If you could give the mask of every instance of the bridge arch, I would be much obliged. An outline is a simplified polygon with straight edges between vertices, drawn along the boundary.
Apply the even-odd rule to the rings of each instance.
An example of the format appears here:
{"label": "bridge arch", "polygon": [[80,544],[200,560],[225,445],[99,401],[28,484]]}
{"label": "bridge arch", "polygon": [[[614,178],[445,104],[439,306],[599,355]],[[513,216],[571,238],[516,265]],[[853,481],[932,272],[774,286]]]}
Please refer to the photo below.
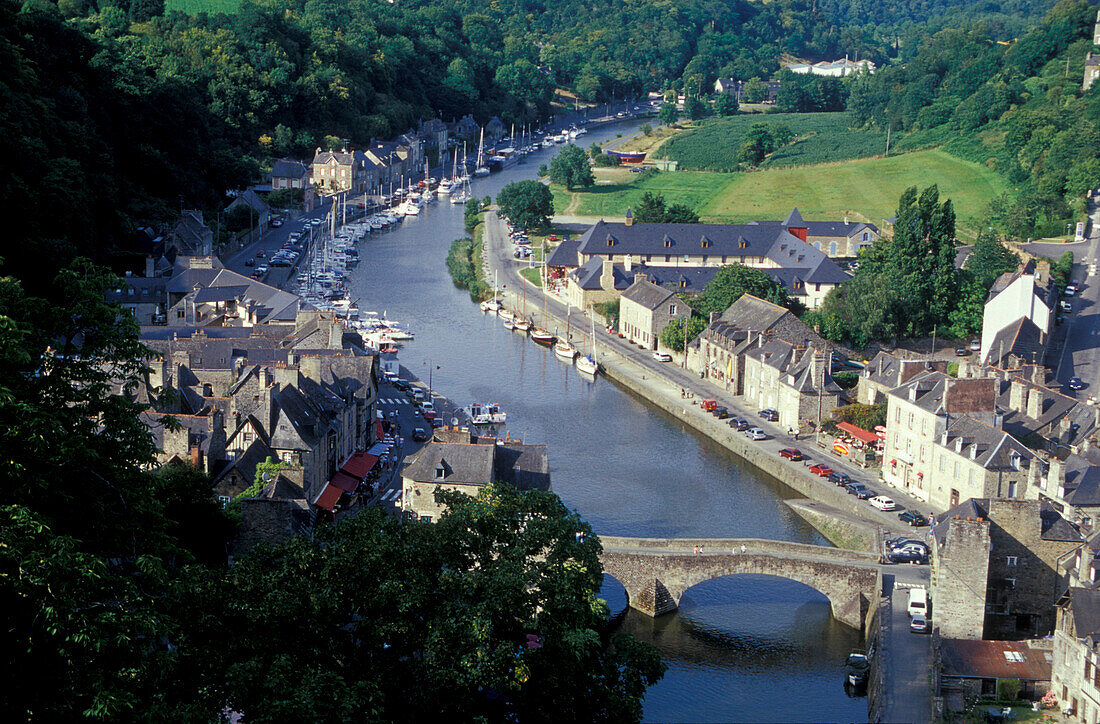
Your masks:
{"label": "bridge arch", "polygon": [[626,589],[630,606],[651,616],[658,616],[676,610],[685,591],[700,582],[730,575],[749,574],[776,576],[793,580],[812,588],[828,597],[833,617],[849,626],[864,631],[872,601],[876,600],[881,589],[881,577],[876,558],[872,554],[811,545],[756,539],[656,539],[601,537],[604,549],[601,557],[605,573],[619,580]]}

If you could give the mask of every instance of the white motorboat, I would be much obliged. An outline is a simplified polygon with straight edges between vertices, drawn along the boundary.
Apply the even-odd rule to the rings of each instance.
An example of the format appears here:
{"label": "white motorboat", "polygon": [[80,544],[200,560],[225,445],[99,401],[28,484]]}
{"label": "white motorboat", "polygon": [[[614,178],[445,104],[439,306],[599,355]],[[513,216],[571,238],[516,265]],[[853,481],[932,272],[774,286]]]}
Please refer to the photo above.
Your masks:
{"label": "white motorboat", "polygon": [[497,403],[473,403],[468,410],[471,424],[477,425],[502,424],[506,422],[506,415]]}

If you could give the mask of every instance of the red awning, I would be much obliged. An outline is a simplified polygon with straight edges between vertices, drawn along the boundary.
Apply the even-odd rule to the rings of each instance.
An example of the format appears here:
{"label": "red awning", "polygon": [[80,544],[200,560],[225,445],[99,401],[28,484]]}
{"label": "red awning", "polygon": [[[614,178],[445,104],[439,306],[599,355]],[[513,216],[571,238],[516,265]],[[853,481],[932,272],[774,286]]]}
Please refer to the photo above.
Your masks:
{"label": "red awning", "polygon": [[376,439],[380,440],[384,438],[385,434],[383,429],[382,420],[376,420]]}
{"label": "red awning", "polygon": [[352,455],[349,459],[341,468],[342,471],[356,478],[361,479],[367,475],[377,462],[378,456],[369,454],[361,451]]}
{"label": "red awning", "polygon": [[851,435],[862,442],[870,444],[874,443],[878,440],[878,436],[874,432],[868,431],[848,422],[838,422],[837,428]]}
{"label": "red awning", "polygon": [[344,492],[341,488],[328,483],[322,492],[314,502],[314,505],[329,511],[333,511],[336,503]]}
{"label": "red awning", "polygon": [[347,474],[342,471],[337,471],[330,481],[329,485],[339,488],[349,493],[354,493],[359,484],[360,479]]}

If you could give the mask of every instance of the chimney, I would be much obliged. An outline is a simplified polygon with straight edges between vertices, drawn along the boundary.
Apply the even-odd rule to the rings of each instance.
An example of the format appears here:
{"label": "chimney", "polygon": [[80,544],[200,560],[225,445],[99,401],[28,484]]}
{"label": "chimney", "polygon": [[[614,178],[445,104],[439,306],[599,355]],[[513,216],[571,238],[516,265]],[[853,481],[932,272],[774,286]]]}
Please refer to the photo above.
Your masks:
{"label": "chimney", "polygon": [[1045,382],[1045,369],[1042,365],[1034,364],[1031,367],[1031,379],[1034,384],[1041,385]]}
{"label": "chimney", "polygon": [[602,271],[600,277],[600,284],[602,289],[606,291],[614,291],[615,287],[614,283],[613,262],[609,260],[604,260],[602,263]]}
{"label": "chimney", "polygon": [[1029,392],[1027,400],[1027,416],[1037,420],[1041,417],[1043,408],[1043,395],[1042,390],[1033,387]]}
{"label": "chimney", "polygon": [[154,258],[151,254],[146,256],[145,271],[145,278],[151,278],[155,276],[155,265]]}
{"label": "chimney", "polygon": [[826,352],[814,350],[813,354],[812,363],[813,367],[812,374],[813,375],[812,382],[815,389],[820,393],[824,391],[826,374],[827,374],[827,366],[831,353],[827,354]]}
{"label": "chimney", "polygon": [[638,282],[647,280],[647,276],[645,272],[637,271],[634,276],[634,282]]}
{"label": "chimney", "polygon": [[195,445],[196,446],[191,446],[189,451],[190,455],[190,460],[192,464],[196,467],[201,467],[201,452],[199,446]]}
{"label": "chimney", "polygon": [[1059,495],[1063,495],[1062,488],[1065,483],[1065,466],[1063,462],[1057,458],[1053,457],[1049,461],[1049,466],[1047,482],[1048,489],[1059,491]]}
{"label": "chimney", "polygon": [[624,257],[624,267],[626,272],[630,273],[632,269],[632,255],[627,253]]}
{"label": "chimney", "polygon": [[258,373],[258,379],[261,389],[267,388],[270,384],[270,379],[269,372],[266,366],[260,366]]}
{"label": "chimney", "polygon": [[1013,379],[1010,385],[1010,398],[1009,405],[1011,409],[1022,412],[1025,410],[1025,403],[1027,387],[1023,381],[1018,379]]}
{"label": "chimney", "polygon": [[1035,278],[1035,283],[1040,286],[1046,286],[1050,280],[1050,263],[1044,260],[1036,263]]}
{"label": "chimney", "polygon": [[845,216],[843,220],[845,226],[847,226],[850,224],[849,217]]}

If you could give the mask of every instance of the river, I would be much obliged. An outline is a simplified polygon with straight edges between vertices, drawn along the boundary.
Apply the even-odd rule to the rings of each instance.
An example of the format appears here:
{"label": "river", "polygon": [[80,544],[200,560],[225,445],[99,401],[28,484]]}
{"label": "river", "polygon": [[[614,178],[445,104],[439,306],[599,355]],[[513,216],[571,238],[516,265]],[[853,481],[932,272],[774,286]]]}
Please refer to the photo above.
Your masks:
{"label": "river", "polygon": [[[602,378],[590,383],[549,351],[506,329],[497,317],[483,315],[465,291],[453,287],[444,262],[451,240],[463,236],[462,209],[442,199],[392,231],[377,234],[360,245],[361,262],[350,285],[361,309],[380,312],[407,325],[417,337],[400,351],[400,363],[413,374],[426,379],[431,368],[433,389],[463,406],[476,401],[501,403],[508,413],[508,432],[529,442],[548,444],[553,489],[571,509],[576,509],[601,534],[646,537],[757,537],[823,544],[825,540],[781,502],[796,494],[700,435]],[[659,647],[669,668],[663,680],[646,692],[645,721],[866,721],[866,699],[847,697],[843,689],[843,660],[848,650],[859,645],[859,634],[832,620],[826,597],[801,583],[769,577],[733,576],[701,584],[685,592],[679,612],[655,620],[630,611],[622,629]],[[545,149],[523,163],[473,183],[476,196],[494,195],[507,183],[534,177],[539,164],[548,163],[553,151]],[[634,131],[637,121],[592,132],[578,140],[586,147]],[[621,607],[626,594],[610,579],[603,591],[613,607]]]}

